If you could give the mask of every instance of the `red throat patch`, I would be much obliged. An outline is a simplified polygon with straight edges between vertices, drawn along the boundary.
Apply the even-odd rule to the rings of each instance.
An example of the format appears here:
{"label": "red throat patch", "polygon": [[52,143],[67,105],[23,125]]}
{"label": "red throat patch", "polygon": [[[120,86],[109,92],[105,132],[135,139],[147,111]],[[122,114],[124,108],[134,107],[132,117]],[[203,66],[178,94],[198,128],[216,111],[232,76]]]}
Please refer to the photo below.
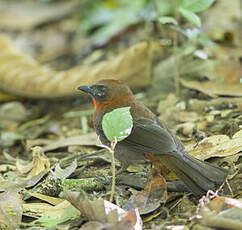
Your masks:
{"label": "red throat patch", "polygon": [[92,97],[92,98],[94,105],[94,109],[97,110],[98,106],[99,108],[98,103],[94,97]]}
{"label": "red throat patch", "polygon": [[96,99],[93,96],[92,98],[94,105],[95,112],[98,109],[103,109],[107,107],[115,105],[119,105],[125,102],[129,102],[133,100],[133,98],[130,98],[134,96],[127,95],[123,95],[121,96],[116,98],[105,103],[98,103]]}

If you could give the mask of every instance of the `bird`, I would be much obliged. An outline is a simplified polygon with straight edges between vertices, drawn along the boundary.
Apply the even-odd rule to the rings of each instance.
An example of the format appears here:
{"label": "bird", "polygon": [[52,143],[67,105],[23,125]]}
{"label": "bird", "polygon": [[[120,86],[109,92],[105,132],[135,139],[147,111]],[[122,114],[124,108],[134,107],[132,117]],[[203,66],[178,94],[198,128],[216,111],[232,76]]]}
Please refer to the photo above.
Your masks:
{"label": "bird", "polygon": [[112,79],[101,80],[91,85],[81,86],[76,88],[90,95],[94,104],[94,109],[93,120],[94,128],[102,144],[110,146],[110,142],[105,135],[102,126],[102,120],[105,114],[122,107],[130,107],[130,111],[133,121],[133,127],[129,136],[116,144],[114,152],[115,158],[119,160],[123,169],[125,169],[130,165],[138,164],[145,161],[150,161],[154,164],[159,164],[164,166],[175,173],[178,178],[184,183],[195,196],[202,196],[209,190],[214,190],[225,181],[228,173],[227,170],[196,158],[189,154],[182,143],[174,133],[148,108],[143,104],[137,100],[129,87],[121,81]]}

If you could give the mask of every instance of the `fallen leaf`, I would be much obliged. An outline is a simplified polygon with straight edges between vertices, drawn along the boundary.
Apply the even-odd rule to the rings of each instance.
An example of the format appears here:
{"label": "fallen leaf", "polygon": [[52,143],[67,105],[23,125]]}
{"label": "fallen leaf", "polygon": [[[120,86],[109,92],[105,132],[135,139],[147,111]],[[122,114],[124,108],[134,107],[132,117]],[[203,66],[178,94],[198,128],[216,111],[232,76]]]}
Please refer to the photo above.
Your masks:
{"label": "fallen leaf", "polygon": [[5,224],[8,228],[6,229],[12,230],[18,228],[19,224],[20,225],[22,218],[23,209],[22,204],[22,199],[18,192],[13,190],[8,190],[1,194],[0,195],[0,223],[1,223]]}
{"label": "fallen leaf", "polygon": [[228,136],[224,135],[216,135],[205,138],[200,142],[198,144],[194,149],[194,145],[186,146],[186,147],[190,154],[199,159],[204,160],[208,159],[212,157],[223,157],[233,155],[242,151],[242,130],[241,130],[236,133],[235,133],[231,139]]}
{"label": "fallen leaf", "polygon": [[81,230],[93,230],[93,229],[97,230],[101,230],[105,229],[109,230],[109,228],[113,225],[109,224],[104,224],[100,222],[96,221],[90,221],[88,222],[83,225],[82,226],[80,229]]}
{"label": "fallen leaf", "polygon": [[53,205],[57,205],[63,202],[65,200],[58,198],[49,196],[35,192],[33,192],[29,190],[25,190],[28,194],[39,199],[47,202]]}
{"label": "fallen leaf", "polygon": [[105,224],[112,224],[108,229],[113,230],[120,230],[124,229],[131,230],[142,230],[142,221],[140,217],[137,209],[130,212],[127,212],[118,206],[113,204],[108,201],[100,199],[92,201],[88,199],[84,192],[64,192],[63,197],[71,202],[73,206],[74,206],[86,217],[91,221],[96,221]]}
{"label": "fallen leaf", "polygon": [[23,213],[25,216],[29,216],[37,218],[41,217],[45,211],[53,207],[53,206],[47,203],[43,203],[35,202],[33,203],[24,203],[23,206]]}
{"label": "fallen leaf", "polygon": [[127,203],[122,207],[126,210],[133,210],[136,208],[138,208],[141,215],[150,213],[160,207],[161,203],[165,202],[167,199],[167,185],[165,180],[158,170],[154,169],[153,168],[148,177],[148,180],[146,185],[144,189],[131,197]]}
{"label": "fallen leaf", "polygon": [[55,167],[55,169],[52,173],[53,177],[56,179],[64,179],[68,177],[75,171],[77,167],[77,163],[76,159],[75,159],[70,166],[66,167],[65,169],[61,169],[60,165],[57,163]]}
{"label": "fallen leaf", "polygon": [[14,189],[19,190],[23,188],[27,188],[32,187],[40,181],[46,173],[45,170],[37,175],[30,178],[26,178],[18,177],[17,176],[16,181],[1,181],[0,186],[0,190],[4,190],[5,191],[10,189]]}
{"label": "fallen leaf", "polygon": [[23,121],[28,117],[28,113],[26,109],[23,105],[22,103],[15,101],[11,102],[10,102],[2,104],[0,108],[0,117],[1,121],[3,119],[15,121]]}
{"label": "fallen leaf", "polygon": [[44,172],[48,172],[50,165],[49,159],[44,155],[44,152],[42,148],[37,146],[37,147],[32,148],[33,159],[32,162],[31,162],[26,165],[21,165],[19,161],[16,162],[16,166],[19,171],[24,174],[28,172],[27,180],[28,179],[33,178],[33,177],[38,175]]}
{"label": "fallen leaf", "polygon": [[215,82],[209,81],[203,82],[191,81],[187,81],[183,79],[180,79],[181,83],[186,87],[192,89],[197,90],[203,93],[212,97],[220,96],[236,96],[241,97],[242,95],[242,84],[230,84],[226,82]]}
{"label": "fallen leaf", "polygon": [[16,142],[24,139],[24,135],[20,134],[16,132],[2,132],[0,138],[2,146],[8,147],[13,146]]}
{"label": "fallen leaf", "polygon": [[[206,28],[206,32],[210,38],[217,41],[218,40],[224,40],[225,34],[232,31],[233,33],[233,37],[237,37],[235,42],[239,45],[241,44],[241,39],[239,30],[240,26],[239,21],[240,23],[241,17],[240,0],[234,0],[232,5],[226,0],[221,0],[216,2],[213,7],[210,8],[203,13],[203,18],[206,19],[203,23],[204,28]],[[226,11],[226,14],[223,13]]]}
{"label": "fallen leaf", "polygon": [[39,2],[32,3],[30,2],[15,2],[7,3],[1,2],[0,9],[0,24],[1,28],[13,30],[29,30],[41,24],[49,22],[49,21],[58,20],[63,17],[72,13],[78,6],[77,2],[63,2],[56,4],[43,4]]}
{"label": "fallen leaf", "polygon": [[217,197],[209,203],[200,210],[200,214],[202,217],[202,224],[206,226],[217,228],[225,229],[238,230],[242,229],[242,205],[241,201],[234,199],[233,199],[226,197]]}
{"label": "fallen leaf", "polygon": [[[68,70],[59,72],[52,70],[45,66],[41,66],[31,57],[18,51],[6,35],[0,35],[0,50],[1,54],[0,59],[0,90],[25,97],[36,98],[52,98],[68,96],[76,96],[80,93],[75,89],[79,85],[85,85],[90,84],[102,79],[112,79],[114,78],[125,82],[132,87],[142,87],[147,86],[150,82],[150,62],[149,47],[146,42],[139,43],[131,47],[115,57],[108,60],[97,63],[90,66],[86,65],[74,67]],[[41,88],[39,86],[41,81]]]}
{"label": "fallen leaf", "polygon": [[42,226],[51,227],[52,227],[65,222],[79,215],[79,211],[71,205],[68,201],[64,200],[64,201],[55,206],[49,206],[49,208],[46,207],[43,211],[42,216],[33,223],[39,222]]}
{"label": "fallen leaf", "polygon": [[53,141],[45,146],[43,147],[44,151],[48,151],[53,150],[60,148],[66,147],[74,145],[81,145],[92,146],[96,146],[97,144],[97,135],[94,133],[89,133],[84,135],[78,136],[74,136],[61,139]]}
{"label": "fallen leaf", "polygon": [[219,196],[217,197],[216,197],[211,201],[207,204],[210,210],[216,211],[218,213],[222,211],[230,208],[235,207],[242,209],[242,201],[228,197]]}

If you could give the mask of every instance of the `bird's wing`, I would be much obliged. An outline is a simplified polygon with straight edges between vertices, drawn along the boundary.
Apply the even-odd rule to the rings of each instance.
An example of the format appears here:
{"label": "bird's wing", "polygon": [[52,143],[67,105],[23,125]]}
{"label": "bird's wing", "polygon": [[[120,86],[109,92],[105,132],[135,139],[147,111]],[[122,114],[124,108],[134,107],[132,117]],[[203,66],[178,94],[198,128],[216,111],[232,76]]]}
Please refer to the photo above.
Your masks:
{"label": "bird's wing", "polygon": [[125,139],[119,143],[120,147],[124,144],[129,150],[133,152],[137,152],[147,154],[147,153],[160,154],[168,154],[172,152],[177,150],[177,146],[173,136],[172,135],[168,130],[158,125],[154,120],[146,118],[142,118],[134,122],[132,131],[130,135]]}

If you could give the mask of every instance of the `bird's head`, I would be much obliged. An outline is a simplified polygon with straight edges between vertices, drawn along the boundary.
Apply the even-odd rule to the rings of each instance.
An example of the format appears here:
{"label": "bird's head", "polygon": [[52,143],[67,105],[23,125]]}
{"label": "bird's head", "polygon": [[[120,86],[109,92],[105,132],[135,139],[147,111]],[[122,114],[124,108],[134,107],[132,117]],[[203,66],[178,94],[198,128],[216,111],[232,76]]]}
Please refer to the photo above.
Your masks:
{"label": "bird's head", "polygon": [[92,85],[86,86],[79,86],[77,89],[89,94],[92,98],[94,103],[95,109],[109,107],[107,106],[112,106],[117,105],[122,102],[123,103],[126,101],[132,100],[134,97],[132,93],[132,92],[128,86],[117,80],[102,80]]}

